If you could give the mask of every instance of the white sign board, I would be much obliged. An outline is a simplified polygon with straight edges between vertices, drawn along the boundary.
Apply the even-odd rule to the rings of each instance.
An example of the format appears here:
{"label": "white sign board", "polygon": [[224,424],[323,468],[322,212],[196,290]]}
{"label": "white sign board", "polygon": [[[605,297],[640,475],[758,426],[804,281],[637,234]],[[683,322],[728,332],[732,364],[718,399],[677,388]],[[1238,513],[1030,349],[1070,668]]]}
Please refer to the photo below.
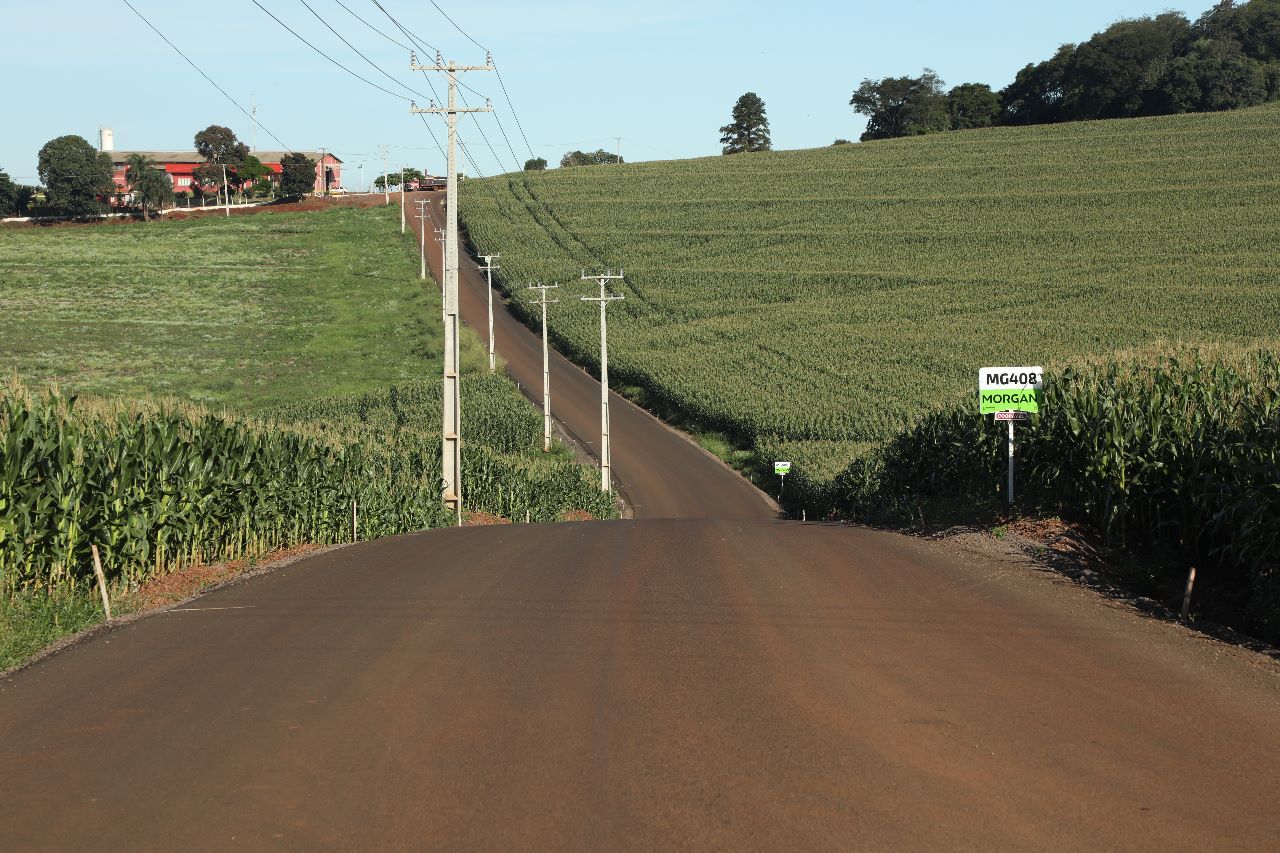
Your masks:
{"label": "white sign board", "polygon": [[981,414],[987,414],[1005,411],[1023,411],[1031,413],[1038,412],[1044,386],[1044,369],[1039,366],[1018,367],[984,367],[979,371],[978,382]]}
{"label": "white sign board", "polygon": [[790,470],[791,466],[791,462],[787,461],[775,461],[774,465],[775,473],[780,476],[785,476]]}

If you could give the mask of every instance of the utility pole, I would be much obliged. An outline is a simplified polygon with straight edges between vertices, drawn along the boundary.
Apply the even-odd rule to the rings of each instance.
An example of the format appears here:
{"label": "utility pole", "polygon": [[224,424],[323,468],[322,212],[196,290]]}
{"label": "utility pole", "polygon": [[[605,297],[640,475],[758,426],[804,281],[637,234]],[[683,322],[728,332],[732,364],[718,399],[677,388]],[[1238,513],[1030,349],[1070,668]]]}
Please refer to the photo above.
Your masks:
{"label": "utility pole", "polygon": [[501,268],[493,265],[493,261],[500,257],[500,255],[484,255],[485,266],[480,269],[486,272],[488,285],[488,342],[489,364],[491,373],[495,371],[496,365],[494,333],[493,296],[492,272]]}
{"label": "utility pole", "polygon": [[547,328],[547,305],[559,303],[559,299],[547,301],[547,291],[559,287],[559,284],[545,285],[540,283],[536,285],[530,285],[526,289],[539,291],[539,301],[532,304],[541,306],[542,332],[543,382],[544,436],[544,452],[551,452],[551,420],[549,378],[549,354]]}
{"label": "utility pole", "polygon": [[251,94],[251,110],[252,132],[252,151],[256,154],[257,150],[256,141],[256,132],[257,128],[256,117],[256,95]]}
{"label": "utility pole", "polygon": [[406,229],[405,194],[404,166],[401,163],[400,168],[399,178],[401,190],[400,195],[400,207],[401,233],[404,234]]}
{"label": "utility pole", "polygon": [[221,164],[223,183],[224,209],[226,217],[229,217],[229,186],[227,182],[226,164]]}
{"label": "utility pole", "polygon": [[624,299],[623,295],[610,295],[607,291],[607,281],[621,281],[624,277],[621,270],[618,275],[610,272],[588,276],[583,270],[581,281],[597,281],[600,289],[598,297],[579,297],[583,301],[595,301],[599,303],[600,313],[601,429],[602,435],[600,456],[601,464],[601,489],[605,492],[611,491],[611,462],[607,339],[607,320],[606,313],[609,302]]}
{"label": "utility pole", "polygon": [[388,157],[388,146],[384,144],[379,146],[380,152],[384,167],[384,206],[390,205],[389,192],[389,179],[387,159]]}
{"label": "utility pole", "polygon": [[420,279],[425,280],[427,276],[427,267],[425,253],[425,222],[427,215],[425,207],[428,202],[427,200],[416,200],[419,210],[417,216],[419,220],[420,240]]}
{"label": "utility pole", "polygon": [[622,137],[618,136],[620,137],[615,137],[617,144],[617,152],[618,164],[622,164],[622,158],[621,154],[622,146]]}
{"label": "utility pole", "polygon": [[328,181],[326,163],[326,150],[323,146],[321,149],[320,168],[320,177],[322,185],[322,190],[323,196],[327,197],[329,188]]}
{"label": "utility pole", "polygon": [[483,108],[458,108],[457,103],[457,75],[462,72],[494,70],[491,54],[487,54],[485,66],[462,66],[453,61],[446,63],[438,51],[433,65],[419,65],[416,56],[411,53],[410,70],[444,72],[448,81],[448,101],[444,107],[432,103],[428,108],[419,108],[411,101],[410,113],[444,114],[448,128],[446,240],[443,267],[443,306],[445,337],[443,374],[442,473],[442,491],[445,504],[454,508],[460,525],[462,516],[461,428],[460,409],[458,275],[458,212],[457,123],[459,113],[492,112],[490,101]]}

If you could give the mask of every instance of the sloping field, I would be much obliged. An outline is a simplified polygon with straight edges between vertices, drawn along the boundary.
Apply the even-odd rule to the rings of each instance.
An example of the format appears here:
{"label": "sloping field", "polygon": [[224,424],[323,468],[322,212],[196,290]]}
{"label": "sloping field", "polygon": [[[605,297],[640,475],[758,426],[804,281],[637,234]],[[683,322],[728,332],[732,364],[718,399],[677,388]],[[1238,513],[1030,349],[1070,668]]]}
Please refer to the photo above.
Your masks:
{"label": "sloping field", "polygon": [[208,404],[255,408],[323,395],[368,391],[438,373],[439,305],[435,288],[424,288],[416,276],[416,248],[398,235],[398,212],[377,208],[92,226],[0,229],[0,372],[18,372],[28,384],[56,381],[77,392],[127,395],[171,395]]}
{"label": "sloping field", "polygon": [[[610,314],[611,370],[621,383],[642,384],[659,403],[761,448],[783,448],[833,472],[865,443],[881,442],[929,410],[971,390],[977,368],[990,363],[1047,363],[1163,341],[1248,341],[1276,335],[1280,322],[1280,105],[1236,112],[965,132],[813,150],[554,171],[465,183],[461,209],[474,244],[484,252],[501,252],[506,286],[515,291],[531,280],[576,282],[582,268],[625,267],[627,280]],[[550,321],[562,344],[584,362],[593,364],[598,338],[595,306],[571,300],[554,308]]]}

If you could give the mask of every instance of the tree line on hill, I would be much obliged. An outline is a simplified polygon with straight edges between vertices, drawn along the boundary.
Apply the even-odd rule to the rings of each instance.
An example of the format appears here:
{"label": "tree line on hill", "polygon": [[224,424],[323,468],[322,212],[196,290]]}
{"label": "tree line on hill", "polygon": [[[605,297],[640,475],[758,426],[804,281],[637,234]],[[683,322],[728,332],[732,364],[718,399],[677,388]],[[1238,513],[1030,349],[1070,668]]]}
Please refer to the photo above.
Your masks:
{"label": "tree line on hill", "polygon": [[947,91],[936,73],[928,68],[919,76],[864,80],[849,101],[855,111],[869,117],[862,141],[1000,125],[1023,125],[1235,109],[1280,99],[1280,0],[1252,0],[1243,4],[1222,0],[1194,22],[1177,12],[1119,21],[1082,44],[1064,44],[1050,59],[1026,65],[1009,85],[997,92],[983,83],[964,83]]}
{"label": "tree line on hill", "polygon": [[[290,152],[281,159],[282,172],[277,183],[271,179],[271,169],[250,153],[248,146],[238,140],[232,129],[212,124],[194,135],[194,148],[205,160],[193,169],[191,189],[178,192],[164,169],[143,154],[135,153],[127,157],[125,180],[128,187],[129,205],[141,211],[144,217],[173,203],[180,193],[198,198],[213,192],[225,198],[235,186],[253,196],[277,195],[293,199],[310,193],[314,189],[316,161],[300,153]],[[72,134],[53,138],[40,149],[37,168],[42,187],[19,186],[0,170],[0,216],[23,215],[34,212],[38,201],[40,213],[79,217],[98,216],[110,209],[109,200],[120,194],[113,180],[114,166],[110,153],[98,151],[83,137]]]}

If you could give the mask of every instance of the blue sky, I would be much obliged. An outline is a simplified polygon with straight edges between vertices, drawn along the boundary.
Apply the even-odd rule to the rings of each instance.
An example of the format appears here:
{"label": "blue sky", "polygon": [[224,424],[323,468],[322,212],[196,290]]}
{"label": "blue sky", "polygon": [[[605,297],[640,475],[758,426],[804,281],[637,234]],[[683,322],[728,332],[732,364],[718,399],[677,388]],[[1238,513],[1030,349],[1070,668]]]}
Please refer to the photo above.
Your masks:
{"label": "blue sky", "polygon": [[[477,41],[492,50],[529,143],[524,142],[493,74],[468,74],[466,83],[491,96],[514,153],[513,157],[493,116],[467,117],[461,126],[482,174],[510,169],[535,153],[554,164],[569,149],[614,148],[618,136],[628,161],[718,155],[718,132],[738,95],[754,90],[766,103],[775,149],[825,146],[838,137],[857,139],[864,122],[847,104],[862,78],[913,74],[932,66],[949,85],[973,81],[1001,87],[1027,62],[1045,59],[1062,42],[1080,41],[1117,19],[1175,9],[1195,18],[1212,2],[1170,3],[1165,0],[1078,0],[1072,3],[930,0],[779,3],[659,0],[636,2],[436,0]],[[44,3],[0,2],[0,32],[5,33],[4,132],[0,134],[0,168],[24,182],[35,183],[37,150],[50,138],[74,132],[96,144],[99,125],[113,127],[117,149],[191,149],[193,133],[212,123],[229,125],[248,143],[252,124],[139,20],[121,0],[50,0]],[[349,188],[381,169],[376,146],[391,145],[391,159],[441,174],[443,160],[421,120],[408,114],[408,104],[350,76],[299,42],[249,0],[232,0],[212,6],[166,0],[130,1],[241,105],[256,101],[259,121],[292,150],[334,149],[348,164],[344,182]],[[425,80],[409,72],[406,52],[363,25],[335,0],[306,0],[313,9],[378,66],[412,89],[429,95]],[[387,11],[416,36],[461,62],[483,64],[483,52],[452,27],[428,0],[380,0]],[[329,56],[384,87],[410,96],[364,62],[296,0],[258,0]],[[371,0],[341,0],[370,24],[408,44]],[[260,127],[256,138],[261,149],[280,147]],[[430,119],[443,139],[440,118]],[[476,131],[482,128],[496,156]]]}

